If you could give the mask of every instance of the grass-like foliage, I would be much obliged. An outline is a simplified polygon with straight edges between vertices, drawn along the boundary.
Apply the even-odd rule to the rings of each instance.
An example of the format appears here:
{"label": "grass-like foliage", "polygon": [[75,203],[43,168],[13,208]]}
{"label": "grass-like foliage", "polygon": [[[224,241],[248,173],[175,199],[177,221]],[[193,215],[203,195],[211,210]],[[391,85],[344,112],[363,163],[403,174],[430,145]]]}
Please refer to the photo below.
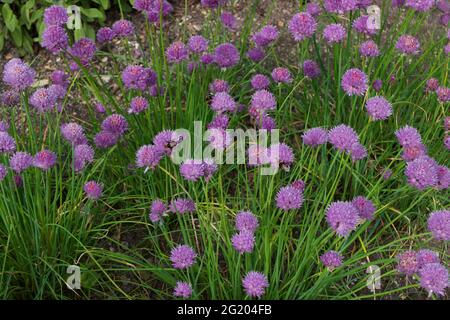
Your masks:
{"label": "grass-like foliage", "polygon": [[[3,72],[2,117],[0,143],[0,298],[66,299],[82,298],[123,299],[170,299],[176,297],[199,299],[303,299],[446,298],[448,282],[447,260],[450,235],[449,189],[449,141],[448,30],[437,23],[434,2],[407,0],[405,5],[395,6],[388,0],[378,2],[381,20],[366,16],[371,1],[326,1],[317,5],[293,1],[298,13],[287,18],[283,28],[269,25],[271,13],[278,9],[276,0],[266,9],[266,21],[257,26],[253,23],[261,1],[249,2],[239,14],[244,20],[233,20],[234,1],[201,1],[209,12],[196,39],[186,29],[174,38],[170,30],[179,20],[171,15],[173,8],[168,2],[156,0],[135,0],[134,7],[146,17],[139,27],[124,19],[98,31],[96,43],[88,39],[73,41],[65,28],[64,8],[50,7],[41,44],[61,59],[60,70],[53,72],[49,86],[35,88],[39,75],[26,63],[16,58],[6,63]],[[270,137],[278,132],[280,145],[261,148],[261,164],[215,164],[206,158],[202,164],[175,164],[170,156],[187,138],[164,130],[184,129],[193,134],[196,120],[224,135],[225,129],[268,129]],[[81,289],[71,290],[66,287],[68,265],[81,267]],[[280,170],[274,175],[261,175],[261,171],[277,161]],[[223,146],[216,143],[213,155],[219,154]],[[248,140],[244,151],[256,147]],[[223,148],[235,146],[233,138]],[[81,116],[72,116],[74,105]],[[187,1],[183,10],[189,16]],[[378,286],[372,292],[368,283]]]}

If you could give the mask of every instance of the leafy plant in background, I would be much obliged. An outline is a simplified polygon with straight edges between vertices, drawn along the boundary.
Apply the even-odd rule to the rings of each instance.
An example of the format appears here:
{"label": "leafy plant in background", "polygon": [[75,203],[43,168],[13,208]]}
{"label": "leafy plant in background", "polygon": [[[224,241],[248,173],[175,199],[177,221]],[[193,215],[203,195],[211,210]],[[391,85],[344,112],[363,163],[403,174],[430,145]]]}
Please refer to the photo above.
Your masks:
{"label": "leafy plant in background", "polygon": [[43,19],[44,9],[53,4],[61,4],[65,6],[74,5],[79,6],[81,10],[81,16],[82,28],[74,32],[75,40],[86,36],[91,38],[95,38],[95,34],[94,27],[101,25],[105,22],[107,12],[113,7],[116,13],[119,7],[121,13],[125,13],[129,12],[131,8],[127,0],[79,0],[57,1],[31,0],[0,0],[0,51],[2,51],[8,43],[17,48],[20,55],[33,52],[34,44],[38,42],[44,28]]}

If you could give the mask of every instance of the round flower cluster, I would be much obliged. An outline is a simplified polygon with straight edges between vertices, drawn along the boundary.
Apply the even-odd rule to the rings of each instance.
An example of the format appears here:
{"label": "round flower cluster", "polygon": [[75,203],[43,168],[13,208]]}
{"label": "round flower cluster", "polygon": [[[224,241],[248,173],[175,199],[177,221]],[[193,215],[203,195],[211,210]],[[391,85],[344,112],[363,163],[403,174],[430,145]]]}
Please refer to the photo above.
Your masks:
{"label": "round flower cluster", "polygon": [[376,97],[369,98],[366,103],[366,107],[367,111],[373,120],[385,120],[391,116],[393,111],[392,110],[392,106],[384,97],[378,96],[374,96]]}
{"label": "round flower cluster", "polygon": [[246,274],[247,275],[243,278],[242,283],[245,291],[248,296],[253,297],[261,297],[264,295],[265,291],[269,286],[269,284],[266,276],[259,272],[251,271]]}
{"label": "round flower cluster", "polygon": [[236,251],[237,251],[241,254],[246,253],[250,253],[253,251],[255,243],[255,236],[254,234],[259,224],[257,218],[254,214],[249,211],[242,211],[237,214],[235,220],[235,226],[238,231],[239,232],[232,235],[231,242]]}
{"label": "round flower cluster", "polygon": [[256,46],[261,47],[265,47],[273,43],[277,39],[279,34],[278,30],[275,26],[271,25],[268,25],[263,27],[260,31],[256,33],[252,36],[252,40],[255,44]]}
{"label": "round flower cluster", "polygon": [[216,164],[210,159],[198,160],[190,159],[186,159],[180,166],[180,173],[185,180],[192,181],[196,181],[203,177],[205,181],[209,181],[218,168]]}
{"label": "round flower cluster", "polygon": [[297,185],[292,184],[287,186],[281,187],[276,196],[276,206],[281,209],[285,211],[301,208],[304,200],[303,193],[303,189]]}
{"label": "round flower cluster", "polygon": [[330,204],[326,211],[326,219],[331,228],[340,236],[345,237],[349,235],[351,231],[355,230],[360,220],[359,213],[353,204],[349,202],[338,201]]}
{"label": "round flower cluster", "polygon": [[319,257],[321,261],[330,272],[331,272],[335,269],[341,266],[343,261],[343,256],[338,253],[338,252],[332,250],[326,252]]}
{"label": "round flower cluster", "polygon": [[311,38],[315,32],[317,28],[317,23],[313,16],[306,12],[302,12],[294,15],[290,21],[289,20],[288,29],[296,42],[301,41],[308,38]]}
{"label": "round flower cluster", "polygon": [[368,88],[368,83],[367,77],[364,72],[356,68],[353,68],[346,71],[342,77],[341,86],[348,96],[353,96],[355,95],[360,96],[364,95]]}
{"label": "round flower cluster", "polygon": [[172,263],[172,266],[177,269],[186,269],[192,266],[195,262],[197,255],[191,247],[187,245],[180,245],[174,248],[173,248],[170,255],[170,259]]}
{"label": "round flower cluster", "polygon": [[328,132],[328,140],[337,150],[344,151],[352,156],[352,161],[361,160],[367,156],[367,152],[364,146],[360,142],[358,137],[355,131],[350,127],[342,124],[335,127]]}
{"label": "round flower cluster", "polygon": [[346,31],[344,27],[340,24],[329,24],[331,25],[327,25],[323,31],[323,36],[329,45],[330,44],[341,42],[345,37],[346,35]]}
{"label": "round flower cluster", "polygon": [[403,252],[397,255],[397,262],[398,260],[397,270],[405,275],[410,276],[418,274],[421,287],[425,289],[429,294],[444,295],[446,289],[449,285],[448,271],[440,262],[439,256],[436,252],[426,249],[422,249],[417,251],[409,250]]}

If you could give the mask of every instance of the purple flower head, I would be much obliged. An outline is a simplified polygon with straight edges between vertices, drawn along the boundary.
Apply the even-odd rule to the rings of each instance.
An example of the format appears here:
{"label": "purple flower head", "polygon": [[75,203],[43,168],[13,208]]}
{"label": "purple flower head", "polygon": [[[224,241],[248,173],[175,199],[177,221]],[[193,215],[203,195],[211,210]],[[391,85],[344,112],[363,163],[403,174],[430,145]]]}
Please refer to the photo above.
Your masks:
{"label": "purple flower head", "polygon": [[183,141],[184,137],[183,135],[171,130],[164,130],[159,133],[153,138],[153,144],[157,147],[161,149],[166,155],[170,156],[172,152],[172,151],[177,145]]}
{"label": "purple flower head", "polygon": [[407,146],[403,148],[402,157],[405,161],[412,161],[418,158],[426,155],[426,147],[422,144],[421,143],[416,145],[411,146]]}
{"label": "purple flower head", "polygon": [[306,131],[305,132],[302,137],[303,141],[304,144],[312,146],[316,146],[321,145],[327,143],[328,139],[328,134],[326,130],[322,128],[318,127],[316,128],[312,128]]}
{"label": "purple flower head", "polygon": [[200,178],[204,176],[204,166],[202,161],[192,159],[188,159],[183,162],[180,166],[180,173],[185,180],[192,181],[196,181],[200,179]]}
{"label": "purple flower head", "polygon": [[255,232],[259,225],[257,217],[252,213],[249,211],[241,211],[236,215],[235,222],[235,226],[238,231],[247,231],[253,233]]}
{"label": "purple flower head", "polygon": [[223,43],[225,44],[221,44],[215,48],[214,53],[214,60],[217,65],[221,68],[226,68],[234,66],[239,63],[240,57],[239,52],[233,44],[229,43]]}
{"label": "purple flower head", "polygon": [[0,164],[0,182],[4,180],[6,178],[8,171],[7,173],[7,169],[4,165]]}
{"label": "purple flower head", "polygon": [[263,296],[265,292],[265,289],[269,287],[269,284],[266,276],[259,272],[251,271],[246,274],[247,275],[243,278],[242,283],[245,291],[248,296],[253,297],[257,297],[259,298]]}
{"label": "purple flower head", "polygon": [[190,284],[186,282],[182,282],[178,281],[176,284],[176,286],[174,289],[173,295],[176,297],[180,297],[186,299],[192,296],[192,288]]}
{"label": "purple flower head", "polygon": [[357,8],[363,9],[366,8],[372,4],[373,0],[356,0],[357,4]]}
{"label": "purple flower head", "polygon": [[417,258],[417,254],[416,252],[411,250],[408,250],[396,256],[398,262],[397,269],[398,271],[409,276],[414,274],[418,271],[419,265]]}
{"label": "purple flower head", "polygon": [[334,13],[343,14],[356,9],[357,7],[357,0],[324,0],[324,6],[326,11],[330,13]]}
{"label": "purple flower head", "polygon": [[444,144],[448,151],[449,149],[450,151],[450,135],[449,135],[445,137],[444,140]]}
{"label": "purple flower head", "polygon": [[442,166],[438,165],[440,166],[437,166],[438,180],[437,189],[442,190],[448,189],[450,185],[450,170],[448,167]]}
{"label": "purple flower head", "polygon": [[268,151],[269,156],[271,164],[277,165],[277,164],[284,168],[288,168],[287,169],[291,166],[294,161],[294,154],[291,147],[290,147],[284,143],[282,143],[272,144]]}
{"label": "purple flower head", "polygon": [[152,222],[156,222],[160,221],[162,217],[167,211],[167,207],[165,203],[161,200],[159,199],[157,199],[153,201],[150,208],[150,212],[149,217]]}
{"label": "purple flower head", "polygon": [[45,25],[49,26],[52,25],[56,25],[60,26],[65,24],[66,22],[67,24],[68,17],[67,10],[63,6],[53,5],[45,9],[44,14],[44,21]]}
{"label": "purple flower head", "polygon": [[321,255],[320,258],[321,261],[330,272],[337,268],[341,266],[343,262],[343,256],[338,253],[338,252],[331,250],[330,250]]}
{"label": "purple flower head", "polygon": [[359,46],[359,52],[362,56],[369,57],[375,57],[379,56],[380,53],[377,45],[373,40],[369,40],[364,42]]}
{"label": "purple flower head", "polygon": [[[450,54],[450,43],[449,43],[444,46],[444,52],[446,56],[449,56]],[[450,14],[442,16],[445,17],[447,17],[446,20],[445,26],[446,24],[447,26],[449,21],[450,23]]]}
{"label": "purple flower head", "polygon": [[330,44],[337,43],[342,41],[345,38],[346,34],[346,29],[340,24],[329,24],[331,25],[327,25],[323,31],[323,36],[329,45]]}
{"label": "purple flower head", "polygon": [[96,38],[99,43],[102,44],[109,42],[115,37],[115,33],[114,32],[111,28],[107,27],[102,27],[97,31]]}
{"label": "purple flower head", "polygon": [[406,0],[405,2],[405,6],[408,7],[409,7],[417,11],[423,12],[428,11],[434,6],[435,1],[433,0]]}
{"label": "purple flower head", "polygon": [[356,68],[353,68],[346,71],[343,75],[341,84],[343,89],[347,94],[349,96],[357,95],[361,96],[364,95],[368,87],[367,81],[367,77],[364,72]]}
{"label": "purple flower head", "polygon": [[433,92],[437,90],[439,86],[439,82],[438,79],[434,78],[429,78],[426,83],[426,88],[424,89],[428,92]]}
{"label": "purple flower head", "polygon": [[437,253],[431,250],[426,249],[422,249],[417,252],[417,259],[418,267],[419,269],[426,265],[426,264],[435,263],[439,263],[440,261],[439,257]]}
{"label": "purple flower head", "polygon": [[348,152],[351,156],[353,162],[366,158],[368,154],[367,150],[363,145],[359,143],[354,143],[356,144],[353,144]]}
{"label": "purple flower head", "polygon": [[266,76],[262,74],[255,74],[251,79],[251,85],[253,89],[258,90],[266,89],[270,84],[270,79]]}
{"label": "purple flower head", "polygon": [[294,15],[290,21],[289,20],[288,29],[296,42],[301,41],[312,36],[315,32],[317,28],[317,23],[315,19],[310,14],[305,12],[301,12]]}
{"label": "purple flower head", "polygon": [[117,143],[118,141],[118,135],[107,131],[102,131],[97,134],[96,134],[94,138],[94,142],[97,148],[104,149],[111,147]]}
{"label": "purple flower head", "polygon": [[235,17],[232,13],[228,12],[224,11],[226,12],[222,12],[220,18],[222,25],[226,28],[231,31],[233,31],[237,29],[237,21]]}
{"label": "purple flower head", "polygon": [[64,139],[69,142],[73,145],[84,144],[88,141],[87,140],[84,134],[84,131],[81,125],[80,125],[76,123],[72,122],[70,123],[62,124],[61,127],[61,133]]}
{"label": "purple flower head", "polygon": [[306,12],[310,14],[311,16],[315,17],[319,16],[322,12],[322,9],[319,4],[311,2],[306,4]]}
{"label": "purple flower head", "polygon": [[287,68],[277,67],[278,68],[274,68],[271,75],[272,75],[273,80],[278,83],[289,83],[293,81],[293,79],[290,72]]}
{"label": "purple flower head", "polygon": [[137,167],[144,168],[149,168],[154,169],[159,163],[163,157],[165,151],[161,147],[153,145],[145,145],[140,148],[139,149],[136,154],[136,163]]}
{"label": "purple flower head", "polygon": [[112,28],[113,31],[116,37],[126,37],[131,36],[134,32],[134,28],[133,24],[129,21],[124,19],[117,21],[113,23]]}
{"label": "purple flower head", "polygon": [[215,79],[209,86],[209,91],[213,94],[220,92],[224,92],[229,93],[230,89],[228,82],[225,80],[219,79]]}
{"label": "purple flower head", "polygon": [[372,86],[375,92],[379,92],[382,88],[383,83],[382,82],[380,79],[378,79],[373,82]]}
{"label": "purple flower head", "polygon": [[87,164],[92,163],[94,159],[94,150],[92,147],[87,144],[79,144],[81,145],[76,145],[74,149],[74,169],[77,173],[83,170]]}
{"label": "purple flower head", "polygon": [[6,132],[0,131],[0,153],[11,153],[16,151],[16,143],[13,137],[12,137]]}
{"label": "purple flower head", "polygon": [[166,57],[169,63],[179,63],[183,61],[188,59],[189,53],[189,52],[184,43],[180,41],[174,41],[166,50]]}
{"label": "purple flower head", "polygon": [[10,89],[12,90],[7,90],[3,92],[2,93],[0,96],[0,105],[11,107],[18,105],[20,102],[20,96],[18,92],[14,89]]}
{"label": "purple flower head", "polygon": [[10,125],[7,121],[3,120],[0,120],[0,132],[4,132],[5,133],[9,130],[10,126]]}
{"label": "purple flower head", "polygon": [[449,102],[450,100],[450,88],[441,86],[440,85],[436,91],[437,96],[439,101],[442,102]]}
{"label": "purple flower head", "polygon": [[43,48],[47,49],[49,51],[53,54],[56,54],[67,49],[68,45],[68,37],[64,28],[59,25],[51,25],[46,27],[42,34],[42,40],[41,44]]}
{"label": "purple flower head", "polygon": [[429,231],[431,232],[435,240],[439,240],[450,241],[450,210],[439,210],[431,213],[428,219],[428,223],[427,223]]}
{"label": "purple flower head", "polygon": [[304,200],[303,195],[301,190],[292,186],[287,186],[280,188],[276,196],[276,206],[281,209],[287,211],[293,209],[298,209],[301,207]]}
{"label": "purple flower head", "polygon": [[358,196],[352,200],[352,205],[358,210],[359,216],[362,219],[373,220],[373,216],[376,209],[372,201],[368,200],[367,198],[362,196]]}
{"label": "purple flower head", "polygon": [[320,74],[320,69],[317,63],[311,60],[305,60],[303,63],[303,71],[305,76],[312,79],[318,77]]}
{"label": "purple flower head", "polygon": [[304,191],[305,187],[306,186],[304,181],[300,179],[295,181],[290,185],[293,187],[301,191],[302,192]]}
{"label": "purple flower head", "polygon": [[33,157],[33,166],[41,169],[46,171],[52,167],[56,164],[57,157],[55,153],[51,151],[47,150],[43,150],[39,152]]}
{"label": "purple flower head", "polygon": [[329,131],[328,136],[329,141],[333,146],[339,150],[351,152],[350,151],[355,144],[359,143],[359,139],[355,131],[350,127],[342,124],[335,127]]}
{"label": "purple flower head", "polygon": [[172,266],[177,269],[186,269],[192,266],[195,262],[197,255],[191,247],[187,245],[179,245],[171,250],[170,259],[172,263]]}
{"label": "purple flower head", "polygon": [[264,113],[269,110],[273,110],[276,109],[276,100],[273,94],[268,91],[263,89],[264,90],[259,90],[255,92],[252,96],[251,101],[251,108],[255,110],[256,112],[260,113]]}
{"label": "purple flower head", "polygon": [[419,53],[420,48],[420,44],[417,38],[414,37],[410,35],[403,35],[401,36],[400,36],[396,44],[395,48],[404,54],[410,54],[414,55]]}
{"label": "purple flower head", "polygon": [[91,39],[87,38],[81,38],[73,44],[71,48],[69,48],[69,53],[74,57],[79,59],[80,63],[84,66],[88,65],[89,63],[93,58],[97,49],[95,44]]}
{"label": "purple flower head", "polygon": [[67,74],[62,70],[54,70],[51,75],[51,80],[54,85],[59,85],[63,87],[63,88],[67,88],[68,87],[70,83],[68,74]]}
{"label": "purple flower head", "polygon": [[219,114],[208,124],[207,128],[210,129],[217,129],[226,130],[228,126],[229,122],[229,117],[225,114]]}
{"label": "purple flower head", "polygon": [[214,56],[212,54],[206,53],[208,54],[203,54],[200,58],[201,63],[205,65],[209,65],[213,63],[214,63]]}
{"label": "purple flower head", "polygon": [[152,86],[156,84],[157,74],[150,68],[145,68],[141,66],[136,65],[132,65],[126,67],[121,76],[125,87],[129,89],[135,89],[143,91]]}
{"label": "purple flower head", "polygon": [[439,263],[431,263],[426,265],[419,270],[420,283],[421,287],[425,289],[430,295],[433,293],[437,295],[445,295],[446,288],[449,286],[449,277],[447,268]]}
{"label": "purple flower head", "polygon": [[271,25],[268,25],[263,27],[260,31],[256,33],[252,36],[252,40],[258,48],[259,47],[265,47],[269,45],[274,42],[278,38],[279,34],[278,30],[275,26]]}
{"label": "purple flower head", "polygon": [[16,58],[13,58],[4,65],[3,76],[3,82],[5,83],[14,89],[21,91],[25,89],[33,84],[36,75],[35,71],[20,59]]}
{"label": "purple flower head", "polygon": [[33,158],[29,153],[25,152],[16,152],[11,156],[9,164],[11,169],[18,174],[19,174],[31,166],[33,162]]}
{"label": "purple flower head", "polygon": [[253,251],[255,243],[255,238],[253,233],[246,230],[240,232],[233,235],[233,236],[231,240],[233,247],[241,254],[246,253],[250,253]]}
{"label": "purple flower head", "polygon": [[48,89],[50,88],[39,88],[29,97],[29,102],[37,111],[42,113],[51,110],[56,104],[58,96],[54,95],[54,91],[50,90]]}
{"label": "purple flower head", "polygon": [[173,213],[185,214],[186,213],[191,213],[195,212],[196,208],[195,204],[192,200],[183,198],[180,198],[172,200],[169,206],[169,211]]}
{"label": "purple flower head", "polygon": [[199,35],[195,35],[190,38],[188,42],[188,46],[191,51],[192,52],[198,54],[202,53],[208,50],[208,44],[209,42],[204,37]]}
{"label": "purple flower head", "polygon": [[117,114],[112,114],[103,120],[101,127],[103,131],[109,132],[115,134],[119,136],[123,135],[128,129],[128,123],[126,119],[121,115]]}
{"label": "purple flower head", "polygon": [[[450,2],[449,4],[448,0],[438,0],[437,2],[436,0],[436,5],[437,9],[444,13],[450,13]],[[447,33],[447,38],[450,39],[450,28]]]}
{"label": "purple flower head", "polygon": [[395,135],[399,143],[402,147],[415,146],[420,145],[422,144],[422,140],[420,135],[418,131],[414,128],[407,125],[395,131]]}
{"label": "purple flower head", "polygon": [[229,1],[227,0],[201,0],[202,7],[203,6],[212,9],[218,8],[219,6],[224,5]]}
{"label": "purple flower head", "polygon": [[216,112],[220,113],[224,112],[229,111],[231,112],[236,110],[237,106],[236,103],[232,97],[226,92],[217,92],[213,97],[211,103],[211,109]]}
{"label": "purple flower head", "polygon": [[352,28],[356,30],[359,33],[361,33],[365,35],[370,36],[377,34],[377,29],[373,28],[371,24],[369,22],[369,16],[365,15],[362,15],[353,21]]}
{"label": "purple flower head", "polygon": [[366,103],[366,107],[367,111],[373,120],[385,120],[391,116],[393,111],[392,109],[392,105],[383,97],[379,96],[374,96],[376,97],[369,98]]}
{"label": "purple flower head", "polygon": [[261,129],[264,129],[270,132],[271,131],[274,129],[276,129],[276,124],[275,119],[267,115],[263,115],[261,118],[261,119],[260,123],[258,123]]}
{"label": "purple flower head", "polygon": [[247,51],[247,57],[254,62],[259,62],[263,60],[265,56],[265,52],[260,48],[256,47]]}
{"label": "purple flower head", "polygon": [[395,7],[403,7],[405,3],[405,0],[392,0],[392,6]]}
{"label": "purple flower head", "polygon": [[427,156],[422,156],[412,161],[407,163],[405,174],[408,179],[408,183],[419,190],[422,190],[428,187],[433,187],[437,185],[438,181],[438,174],[437,165],[435,161],[431,158]]}
{"label": "purple flower head", "polygon": [[349,235],[351,231],[355,230],[357,225],[359,221],[359,214],[357,209],[349,202],[338,201],[331,204],[326,211],[326,219],[328,223],[334,230],[339,236],[345,237]]}
{"label": "purple flower head", "polygon": [[102,185],[98,183],[95,181],[88,181],[84,186],[84,188],[83,188],[86,194],[86,197],[90,199],[95,200],[99,199],[102,195],[103,189]]}
{"label": "purple flower head", "polygon": [[148,101],[144,97],[138,96],[139,97],[134,97],[131,101],[129,111],[128,109],[128,113],[132,113],[136,114],[140,113],[144,111],[148,108]]}

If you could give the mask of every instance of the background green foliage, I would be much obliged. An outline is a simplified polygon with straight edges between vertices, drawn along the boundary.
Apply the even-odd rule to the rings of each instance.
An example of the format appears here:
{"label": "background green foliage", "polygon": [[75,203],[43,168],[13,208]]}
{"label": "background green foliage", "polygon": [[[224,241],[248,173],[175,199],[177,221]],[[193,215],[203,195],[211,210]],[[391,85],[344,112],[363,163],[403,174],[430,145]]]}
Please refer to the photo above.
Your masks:
{"label": "background green foliage", "polygon": [[81,13],[82,29],[75,31],[74,37],[79,38],[85,36],[95,38],[95,27],[104,23],[106,18],[106,12],[112,8],[114,12],[120,11],[125,13],[130,11],[131,7],[128,0],[71,0],[65,1],[33,0],[0,0],[0,51],[2,51],[8,43],[17,48],[20,55],[27,53],[32,53],[34,48],[33,44],[39,42],[39,38],[44,29],[43,19],[43,15],[45,8],[53,4],[61,4],[65,6],[76,5],[81,8]]}

